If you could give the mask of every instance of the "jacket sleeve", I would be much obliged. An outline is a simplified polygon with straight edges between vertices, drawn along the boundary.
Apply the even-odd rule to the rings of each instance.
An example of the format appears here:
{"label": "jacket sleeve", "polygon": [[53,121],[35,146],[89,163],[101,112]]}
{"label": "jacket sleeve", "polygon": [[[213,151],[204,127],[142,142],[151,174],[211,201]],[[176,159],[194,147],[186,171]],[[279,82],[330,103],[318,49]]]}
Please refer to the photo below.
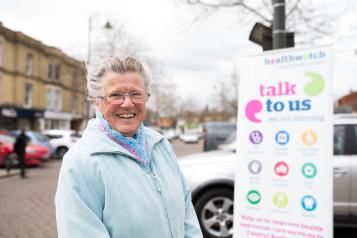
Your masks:
{"label": "jacket sleeve", "polygon": [[203,237],[199,224],[196,213],[193,206],[191,199],[191,193],[187,186],[187,188],[185,198],[185,225],[184,223],[185,231],[185,238],[203,238]]}
{"label": "jacket sleeve", "polygon": [[90,166],[77,159],[81,156],[77,152],[69,151],[73,153],[67,153],[64,158],[59,177],[57,190],[55,195],[56,219],[59,238],[72,238],[70,237],[81,238],[95,237],[102,238],[110,238],[108,231],[102,221],[102,214],[104,203],[104,187],[94,173],[94,166]]}
{"label": "jacket sleeve", "polygon": [[191,196],[191,192],[189,188],[188,184],[177,162],[176,156],[172,147],[170,143],[168,142],[167,141],[170,152],[173,158],[179,175],[181,180],[182,185],[185,195],[185,219],[184,224],[185,234],[184,238],[203,238],[203,235],[198,221],[197,216],[192,203]]}

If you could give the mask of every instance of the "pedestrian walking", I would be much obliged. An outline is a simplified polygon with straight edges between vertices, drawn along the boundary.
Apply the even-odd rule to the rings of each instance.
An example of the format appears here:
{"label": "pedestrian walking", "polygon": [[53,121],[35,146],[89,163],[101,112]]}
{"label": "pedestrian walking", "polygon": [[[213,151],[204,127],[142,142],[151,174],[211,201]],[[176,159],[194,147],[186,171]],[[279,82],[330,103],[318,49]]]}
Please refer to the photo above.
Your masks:
{"label": "pedestrian walking", "polygon": [[17,154],[19,165],[21,172],[20,174],[21,178],[26,178],[26,169],[25,154],[27,143],[28,145],[29,138],[26,134],[26,130],[23,128],[22,128],[20,133],[17,137],[15,142],[14,145],[13,151]]}
{"label": "pedestrian walking", "polygon": [[74,237],[79,238],[95,237],[116,238],[126,237],[135,238],[203,238],[191,200],[191,194],[187,183],[178,165],[175,154],[169,141],[160,134],[148,128],[143,125],[146,109],[145,105],[149,97],[148,88],[148,74],[141,62],[133,58],[122,58],[112,57],[103,61],[98,68],[88,72],[87,79],[87,88],[88,94],[96,108],[96,118],[89,121],[80,141],[71,148],[64,157],[60,173],[55,199],[58,234],[60,238]]}

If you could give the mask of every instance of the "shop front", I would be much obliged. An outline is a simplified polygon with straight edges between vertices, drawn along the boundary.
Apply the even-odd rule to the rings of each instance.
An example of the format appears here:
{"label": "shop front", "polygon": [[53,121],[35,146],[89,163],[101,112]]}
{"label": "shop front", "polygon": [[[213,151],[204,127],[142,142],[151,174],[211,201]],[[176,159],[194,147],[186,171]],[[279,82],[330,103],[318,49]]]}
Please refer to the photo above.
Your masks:
{"label": "shop front", "polygon": [[46,110],[44,113],[44,118],[40,121],[41,127],[40,125],[41,130],[54,129],[72,129],[76,130],[80,129],[80,126],[82,122],[82,116],[75,114],[66,112],[54,111]]}
{"label": "shop front", "polygon": [[29,130],[40,130],[40,119],[43,118],[44,114],[44,110],[33,109],[29,109],[21,108],[10,106],[0,106],[0,128],[4,128],[10,130],[14,130],[22,128],[25,128]]}

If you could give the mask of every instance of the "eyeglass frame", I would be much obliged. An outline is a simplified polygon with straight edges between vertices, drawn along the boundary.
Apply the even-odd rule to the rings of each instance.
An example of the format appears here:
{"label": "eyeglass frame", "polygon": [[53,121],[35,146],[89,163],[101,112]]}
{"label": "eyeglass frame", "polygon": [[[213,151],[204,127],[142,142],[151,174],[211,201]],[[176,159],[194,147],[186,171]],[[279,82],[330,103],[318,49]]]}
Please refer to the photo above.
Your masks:
{"label": "eyeglass frame", "polygon": [[[95,97],[101,100],[104,100],[109,103],[108,98],[115,96],[121,96],[121,98],[122,102],[118,103],[113,103],[116,104],[123,104],[125,101],[126,97],[129,97],[131,102],[134,104],[144,103],[147,102],[151,94],[147,92],[144,92],[144,95],[147,97],[141,102],[134,102],[132,97],[134,93],[138,93],[137,92],[133,92],[131,93],[127,93],[123,94],[115,93],[103,96],[99,96]],[[115,101],[117,100],[112,100]],[[118,99],[117,101],[119,101]]]}

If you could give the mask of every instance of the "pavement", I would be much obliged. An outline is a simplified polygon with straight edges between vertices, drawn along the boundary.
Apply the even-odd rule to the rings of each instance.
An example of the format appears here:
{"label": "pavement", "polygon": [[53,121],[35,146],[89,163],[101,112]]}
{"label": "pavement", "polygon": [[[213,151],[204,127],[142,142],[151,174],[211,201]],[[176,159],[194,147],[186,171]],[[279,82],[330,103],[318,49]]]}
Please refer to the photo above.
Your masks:
{"label": "pavement", "polygon": [[18,175],[20,174],[20,170],[18,169],[13,169],[8,173],[5,169],[1,168],[0,171],[0,179],[3,178],[5,178]]}
{"label": "pavement", "polygon": [[19,173],[19,169],[12,170],[9,176],[4,169],[0,169],[0,238],[50,238],[57,237],[57,233],[55,221],[55,213],[53,200],[56,188],[58,173],[62,161],[50,161],[42,164],[40,167],[27,169],[27,179],[21,179]]}

